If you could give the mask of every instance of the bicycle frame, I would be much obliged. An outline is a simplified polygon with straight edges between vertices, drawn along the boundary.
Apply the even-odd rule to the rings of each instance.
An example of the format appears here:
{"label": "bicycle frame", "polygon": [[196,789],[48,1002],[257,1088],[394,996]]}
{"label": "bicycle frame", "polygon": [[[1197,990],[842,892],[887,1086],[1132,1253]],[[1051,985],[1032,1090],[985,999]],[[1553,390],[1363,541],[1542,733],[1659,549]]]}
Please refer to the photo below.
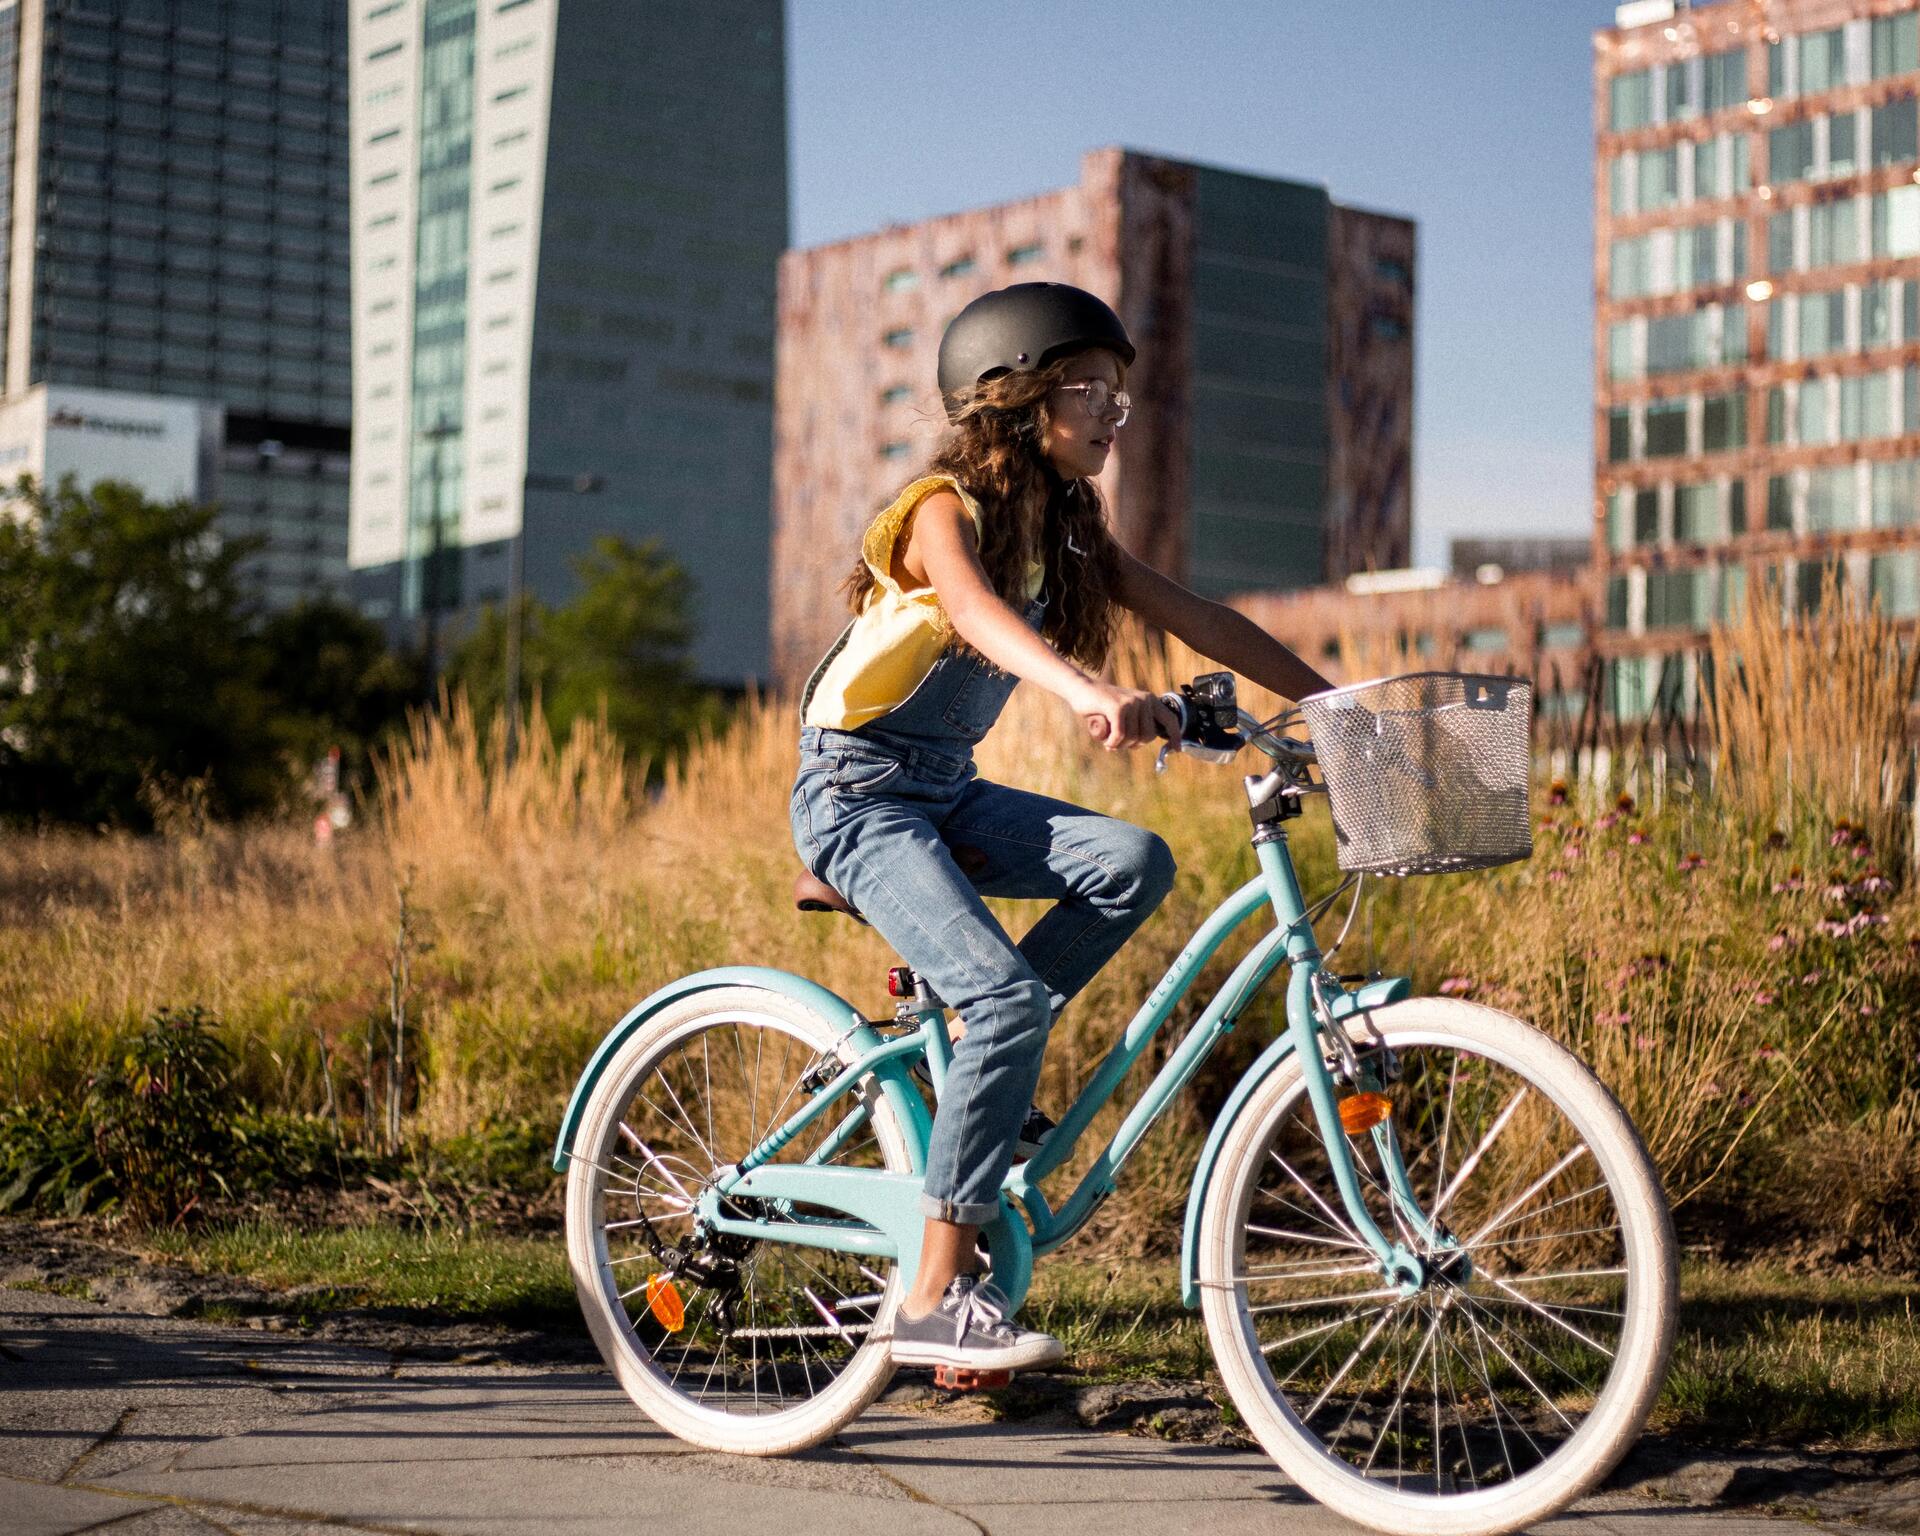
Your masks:
{"label": "bicycle frame", "polygon": [[[1410,1292],[1425,1282],[1426,1268],[1412,1250],[1383,1232],[1362,1200],[1358,1173],[1340,1121],[1335,1080],[1322,1051],[1321,1025],[1406,992],[1403,981],[1376,982],[1352,993],[1325,971],[1283,829],[1275,822],[1263,825],[1254,842],[1260,872],[1223,901],[1188,941],[1091,1076],[1039,1154],[1011,1170],[1002,1189],[1025,1217],[1024,1222],[1007,1208],[984,1231],[997,1283],[1017,1306],[1027,1290],[1033,1258],[1056,1249],[1082,1230],[1153,1123],[1195,1074],[1278,965],[1289,964],[1287,1050],[1300,1054],[1312,1105],[1348,1220],[1394,1282]],[[854,1252],[897,1261],[910,1285],[921,1239],[920,1175],[820,1165],[863,1125],[870,1110],[864,1097],[805,1164],[771,1161],[796,1136],[866,1084],[875,1068],[924,1053],[938,1095],[952,1053],[943,1011],[934,1007],[918,1010],[919,1028],[874,1046],[850,1063],[700,1196],[700,1217],[712,1230],[745,1238]],[[1057,1210],[1048,1203],[1038,1182],[1070,1160],[1079,1141],[1222,943],[1264,907],[1272,910],[1277,924],[1246,953]],[[1415,1198],[1389,1121],[1372,1131],[1383,1156],[1396,1211],[1411,1230],[1444,1245],[1446,1233],[1426,1216]],[[768,1221],[746,1213],[743,1200],[771,1202],[782,1218]],[[818,1207],[854,1219],[794,1218],[796,1206]],[[1256,1067],[1271,1070],[1272,1051]]]}

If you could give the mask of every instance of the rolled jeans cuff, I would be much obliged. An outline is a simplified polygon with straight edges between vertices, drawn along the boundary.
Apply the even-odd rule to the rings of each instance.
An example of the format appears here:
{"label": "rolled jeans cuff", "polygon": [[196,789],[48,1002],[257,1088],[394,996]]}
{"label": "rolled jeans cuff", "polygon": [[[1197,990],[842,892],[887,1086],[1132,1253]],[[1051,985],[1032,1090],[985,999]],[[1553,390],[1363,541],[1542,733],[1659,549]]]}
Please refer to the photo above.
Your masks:
{"label": "rolled jeans cuff", "polygon": [[1000,1213],[999,1199],[989,1203],[970,1203],[944,1200],[923,1192],[921,1206],[924,1216],[957,1225],[982,1226],[991,1221]]}

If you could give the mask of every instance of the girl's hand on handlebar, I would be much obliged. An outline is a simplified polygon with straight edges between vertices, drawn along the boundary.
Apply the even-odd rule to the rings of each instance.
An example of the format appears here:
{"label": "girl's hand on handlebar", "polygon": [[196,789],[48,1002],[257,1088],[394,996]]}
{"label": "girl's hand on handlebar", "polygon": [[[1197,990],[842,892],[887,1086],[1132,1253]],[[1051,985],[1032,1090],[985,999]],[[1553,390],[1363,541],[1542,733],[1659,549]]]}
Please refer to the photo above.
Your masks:
{"label": "girl's hand on handlebar", "polygon": [[1148,743],[1162,736],[1177,740],[1180,730],[1178,716],[1164,700],[1148,692],[1091,681],[1071,705],[1082,717],[1092,738],[1111,751]]}

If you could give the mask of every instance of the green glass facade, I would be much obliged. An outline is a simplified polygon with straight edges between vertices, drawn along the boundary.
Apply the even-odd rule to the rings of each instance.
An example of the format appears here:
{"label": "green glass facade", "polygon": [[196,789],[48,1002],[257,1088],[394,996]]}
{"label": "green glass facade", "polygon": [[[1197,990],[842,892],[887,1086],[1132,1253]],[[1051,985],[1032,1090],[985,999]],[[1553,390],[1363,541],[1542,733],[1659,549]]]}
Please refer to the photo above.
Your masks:
{"label": "green glass facade", "polygon": [[1187,572],[1193,589],[1216,598],[1257,588],[1283,589],[1318,584],[1325,569],[1328,455],[1328,273],[1330,202],[1325,189],[1204,167],[1197,168],[1193,221],[1190,529]]}

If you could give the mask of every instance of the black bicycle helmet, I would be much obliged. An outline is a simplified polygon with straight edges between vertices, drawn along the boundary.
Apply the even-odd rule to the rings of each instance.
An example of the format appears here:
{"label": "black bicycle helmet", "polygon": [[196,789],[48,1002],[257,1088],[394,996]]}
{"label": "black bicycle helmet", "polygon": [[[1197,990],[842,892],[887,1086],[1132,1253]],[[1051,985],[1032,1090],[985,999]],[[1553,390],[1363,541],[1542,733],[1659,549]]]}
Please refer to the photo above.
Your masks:
{"label": "black bicycle helmet", "polygon": [[1067,353],[1100,346],[1114,353],[1131,366],[1136,351],[1119,317],[1104,301],[1083,289],[1057,282],[1028,282],[992,291],[971,302],[947,325],[938,353],[938,384],[950,418],[955,419],[972,389],[983,381],[1013,371],[1036,370]]}

